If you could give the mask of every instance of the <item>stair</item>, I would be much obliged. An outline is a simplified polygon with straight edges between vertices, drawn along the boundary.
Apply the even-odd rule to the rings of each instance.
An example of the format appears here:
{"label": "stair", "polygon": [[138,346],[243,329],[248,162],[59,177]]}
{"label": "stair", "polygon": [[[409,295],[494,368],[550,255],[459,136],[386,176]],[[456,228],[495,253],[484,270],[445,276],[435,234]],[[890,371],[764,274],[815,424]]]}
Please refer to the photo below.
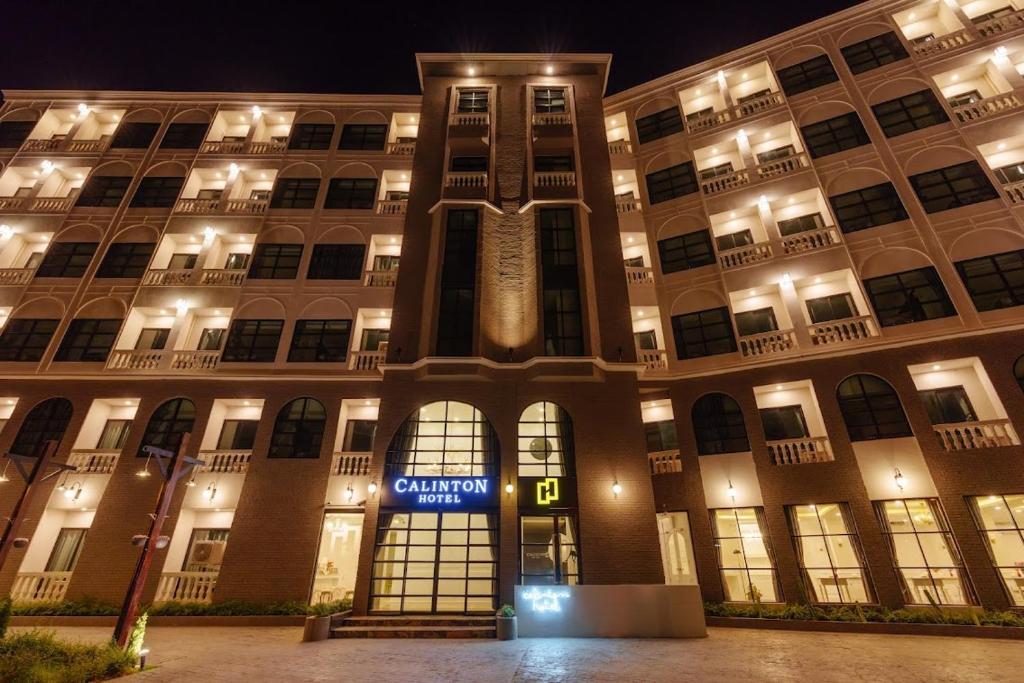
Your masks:
{"label": "stair", "polygon": [[495,618],[488,616],[479,617],[469,616],[375,616],[345,617],[338,626],[332,625],[330,634],[331,638],[462,638],[496,638]]}

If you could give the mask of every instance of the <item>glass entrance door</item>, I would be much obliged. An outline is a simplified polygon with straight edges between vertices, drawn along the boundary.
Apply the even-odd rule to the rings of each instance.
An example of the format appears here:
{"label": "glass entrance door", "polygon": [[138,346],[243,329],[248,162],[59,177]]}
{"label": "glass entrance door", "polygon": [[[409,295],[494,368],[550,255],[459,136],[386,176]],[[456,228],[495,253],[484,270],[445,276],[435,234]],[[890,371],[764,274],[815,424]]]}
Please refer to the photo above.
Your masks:
{"label": "glass entrance door", "polygon": [[521,584],[526,585],[577,585],[581,575],[574,516],[565,514],[538,516],[521,516]]}
{"label": "glass entrance door", "polygon": [[473,513],[396,512],[381,515],[375,544],[370,601],[370,612],[433,613],[491,613],[496,609],[497,587],[497,516],[493,514]]}

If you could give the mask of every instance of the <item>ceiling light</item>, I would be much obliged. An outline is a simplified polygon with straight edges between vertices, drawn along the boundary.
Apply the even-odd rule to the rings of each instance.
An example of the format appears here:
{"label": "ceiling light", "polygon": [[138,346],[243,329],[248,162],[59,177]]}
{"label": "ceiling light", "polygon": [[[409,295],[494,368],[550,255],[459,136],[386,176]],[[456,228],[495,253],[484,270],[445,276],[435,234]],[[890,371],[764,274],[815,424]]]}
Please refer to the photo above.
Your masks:
{"label": "ceiling light", "polygon": [[554,68],[552,65],[548,65],[545,69],[545,73],[548,75],[552,75],[554,72]]}
{"label": "ceiling light", "polygon": [[938,371],[941,370],[941,366],[938,364],[933,364],[932,366],[932,370],[934,371]]}
{"label": "ceiling light", "polygon": [[471,66],[467,68],[467,74],[471,77],[476,76],[477,72],[476,68]]}

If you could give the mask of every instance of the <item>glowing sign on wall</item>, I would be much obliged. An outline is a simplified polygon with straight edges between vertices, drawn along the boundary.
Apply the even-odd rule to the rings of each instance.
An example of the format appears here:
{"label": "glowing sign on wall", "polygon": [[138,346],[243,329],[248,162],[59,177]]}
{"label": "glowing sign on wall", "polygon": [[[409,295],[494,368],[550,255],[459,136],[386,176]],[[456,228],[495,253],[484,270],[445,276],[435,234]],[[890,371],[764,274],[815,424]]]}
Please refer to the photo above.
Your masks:
{"label": "glowing sign on wall", "polygon": [[518,504],[520,512],[530,512],[545,513],[555,510],[573,509],[577,506],[576,482],[575,477],[555,476],[545,477],[518,477]]}
{"label": "glowing sign on wall", "polygon": [[538,505],[549,505],[559,500],[559,479],[550,477],[537,482],[536,500]]}
{"label": "glowing sign on wall", "polygon": [[531,587],[522,592],[520,596],[529,603],[530,610],[539,613],[558,612],[562,611],[561,601],[566,600],[570,597],[570,592],[566,589]]}
{"label": "glowing sign on wall", "polygon": [[498,490],[496,477],[434,477],[400,476],[385,479],[382,495],[382,506],[390,507],[437,509],[455,509],[496,507],[498,503]]}

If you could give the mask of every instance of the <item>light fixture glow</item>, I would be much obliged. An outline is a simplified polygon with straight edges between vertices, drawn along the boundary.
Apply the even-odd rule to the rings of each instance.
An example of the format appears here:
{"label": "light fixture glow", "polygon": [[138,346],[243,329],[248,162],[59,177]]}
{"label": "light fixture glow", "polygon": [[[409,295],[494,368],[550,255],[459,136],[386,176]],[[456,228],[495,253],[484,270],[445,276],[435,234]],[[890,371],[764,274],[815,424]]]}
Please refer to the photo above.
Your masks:
{"label": "light fixture glow", "polygon": [[934,371],[939,371],[941,368],[942,367],[938,364],[933,364],[930,368]]}
{"label": "light fixture glow", "polygon": [[547,75],[551,75],[554,73],[554,69],[553,65],[549,65],[545,67],[545,72]]}
{"label": "light fixture glow", "polygon": [[735,501],[737,494],[737,490],[729,479],[726,491],[726,495],[733,501]]}
{"label": "light fixture glow", "polygon": [[612,484],[611,489],[613,493],[614,497],[618,498],[622,491],[622,486],[617,481]]}
{"label": "light fixture glow", "polygon": [[13,234],[13,229],[8,225],[4,224],[0,224],[0,239],[6,240],[11,238]]}
{"label": "light fixture glow", "polygon": [[175,308],[178,315],[184,315],[188,311],[189,307],[189,302],[184,299],[178,299],[175,303]]}
{"label": "light fixture glow", "polygon": [[213,501],[217,495],[218,491],[215,481],[211,481],[208,485],[205,492],[204,491],[204,496],[208,499],[209,503]]}
{"label": "light fixture glow", "polygon": [[41,169],[43,174],[48,174],[53,171],[55,167],[52,161],[47,160],[43,160],[40,164]]}
{"label": "light fixture glow", "polygon": [[477,72],[476,68],[471,66],[467,68],[467,74],[471,77],[476,76]]}
{"label": "light fixture glow", "polygon": [[792,284],[792,280],[791,276],[789,272],[783,272],[781,279],[781,285],[788,286]]}
{"label": "light fixture glow", "polygon": [[367,486],[367,490],[372,497],[377,491],[377,485],[375,481],[371,481]]}
{"label": "light fixture glow", "polygon": [[89,106],[84,103],[79,103],[77,109],[80,116],[86,116],[89,112]]}
{"label": "light fixture glow", "polygon": [[896,486],[900,491],[904,490],[908,482],[907,478],[904,476],[899,467],[895,467],[894,482]]}
{"label": "light fixture glow", "polygon": [[239,172],[240,168],[236,163],[232,163],[229,165],[228,180],[234,180],[237,176]]}
{"label": "light fixture glow", "polygon": [[354,490],[350,483],[345,492],[345,497],[347,502],[351,502],[354,498]]}
{"label": "light fixture glow", "polygon": [[1004,46],[999,46],[994,49],[993,54],[993,60],[999,64],[1003,64],[1009,61],[1008,58],[1008,49]]}
{"label": "light fixture glow", "polygon": [[254,105],[251,110],[252,111],[253,121],[257,120],[261,117],[262,113],[261,107]]}
{"label": "light fixture glow", "polygon": [[506,484],[505,487],[505,492],[510,495],[514,492],[514,487],[510,479]]}

